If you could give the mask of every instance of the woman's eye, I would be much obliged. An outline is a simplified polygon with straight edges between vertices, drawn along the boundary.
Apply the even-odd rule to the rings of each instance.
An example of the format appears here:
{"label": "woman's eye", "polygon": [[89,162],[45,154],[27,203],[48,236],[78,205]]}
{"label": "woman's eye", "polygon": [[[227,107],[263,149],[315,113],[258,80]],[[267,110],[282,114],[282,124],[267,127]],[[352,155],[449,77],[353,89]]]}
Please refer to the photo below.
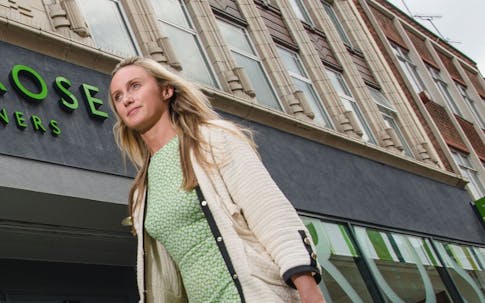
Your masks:
{"label": "woman's eye", "polygon": [[136,89],[140,87],[141,85],[138,83],[134,83],[133,82],[132,87]]}
{"label": "woman's eye", "polygon": [[121,100],[121,95],[119,94],[115,94],[113,98],[115,102],[117,102]]}

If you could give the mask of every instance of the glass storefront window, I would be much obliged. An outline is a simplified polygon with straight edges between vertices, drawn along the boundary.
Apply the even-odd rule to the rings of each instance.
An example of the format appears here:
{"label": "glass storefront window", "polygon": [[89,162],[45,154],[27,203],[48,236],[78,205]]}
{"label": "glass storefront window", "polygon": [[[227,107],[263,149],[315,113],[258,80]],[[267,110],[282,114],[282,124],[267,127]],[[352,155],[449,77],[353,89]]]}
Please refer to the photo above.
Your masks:
{"label": "glass storefront window", "polygon": [[431,244],[427,239],[388,232],[378,231],[373,229],[361,227],[355,227],[355,236],[362,250],[362,254],[366,261],[386,302],[400,303],[411,302],[425,302],[429,303],[444,302],[451,302],[450,296],[441,279],[437,269],[442,266],[432,249]]}
{"label": "glass storefront window", "polygon": [[464,301],[469,303],[474,302],[485,302],[485,272],[484,270],[485,250],[482,248],[446,243],[438,241],[434,241],[435,246],[440,254],[447,269],[452,279]]}
{"label": "glass storefront window", "polygon": [[328,303],[335,302],[353,302],[358,303],[373,302],[370,294],[357,266],[357,261],[361,259],[354,244],[351,239],[348,231],[344,225],[324,222],[317,219],[301,217],[311,235],[316,247],[319,262],[322,268],[322,281],[319,285]]}

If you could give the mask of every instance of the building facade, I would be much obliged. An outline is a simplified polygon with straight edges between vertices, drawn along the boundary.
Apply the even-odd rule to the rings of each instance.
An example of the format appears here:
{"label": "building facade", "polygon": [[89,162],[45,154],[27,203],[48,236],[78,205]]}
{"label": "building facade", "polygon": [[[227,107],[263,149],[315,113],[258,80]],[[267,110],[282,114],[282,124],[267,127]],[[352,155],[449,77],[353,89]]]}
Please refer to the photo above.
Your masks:
{"label": "building facade", "polygon": [[[482,222],[471,203],[485,194],[473,178],[483,185],[483,126],[478,124],[483,118],[484,82],[472,61],[432,35],[384,1],[356,0],[253,0],[0,0],[0,123],[0,167],[4,173],[0,175],[0,302],[138,302],[134,274],[135,242],[128,229],[119,223],[127,214],[126,201],[134,170],[121,157],[111,136],[114,117],[108,105],[109,72],[121,58],[136,55],[148,56],[200,84],[217,110],[225,117],[253,128],[262,159],[279,186],[296,207],[312,235],[324,273],[321,288],[328,302],[485,302],[485,237]],[[412,76],[428,73],[415,83]]]}

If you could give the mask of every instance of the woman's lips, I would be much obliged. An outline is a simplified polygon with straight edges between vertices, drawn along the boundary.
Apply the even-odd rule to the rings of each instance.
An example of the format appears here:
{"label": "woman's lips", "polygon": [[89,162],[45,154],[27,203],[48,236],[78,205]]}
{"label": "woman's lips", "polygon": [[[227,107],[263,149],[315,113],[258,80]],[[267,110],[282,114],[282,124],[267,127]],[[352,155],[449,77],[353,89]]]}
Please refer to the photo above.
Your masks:
{"label": "woman's lips", "polygon": [[127,116],[130,116],[136,113],[140,107],[141,106],[136,106],[138,107],[135,107],[131,109],[127,112]]}

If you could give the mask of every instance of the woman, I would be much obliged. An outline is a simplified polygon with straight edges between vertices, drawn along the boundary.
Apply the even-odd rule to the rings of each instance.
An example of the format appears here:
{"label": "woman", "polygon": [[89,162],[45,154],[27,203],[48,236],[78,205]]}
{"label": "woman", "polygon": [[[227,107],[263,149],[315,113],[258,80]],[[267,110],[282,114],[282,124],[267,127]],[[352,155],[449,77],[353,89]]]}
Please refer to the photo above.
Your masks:
{"label": "woman", "polygon": [[110,100],[117,117],[114,132],[119,147],[132,161],[138,169],[129,197],[129,210],[133,219],[133,227],[138,239],[137,279],[141,302],[324,302],[317,284],[321,278],[313,246],[306,230],[292,206],[278,188],[258,158],[252,139],[245,131],[228,121],[221,120],[204,95],[196,86],[164,68],[152,59],[133,57],[120,62],[114,70],[110,88]]}

